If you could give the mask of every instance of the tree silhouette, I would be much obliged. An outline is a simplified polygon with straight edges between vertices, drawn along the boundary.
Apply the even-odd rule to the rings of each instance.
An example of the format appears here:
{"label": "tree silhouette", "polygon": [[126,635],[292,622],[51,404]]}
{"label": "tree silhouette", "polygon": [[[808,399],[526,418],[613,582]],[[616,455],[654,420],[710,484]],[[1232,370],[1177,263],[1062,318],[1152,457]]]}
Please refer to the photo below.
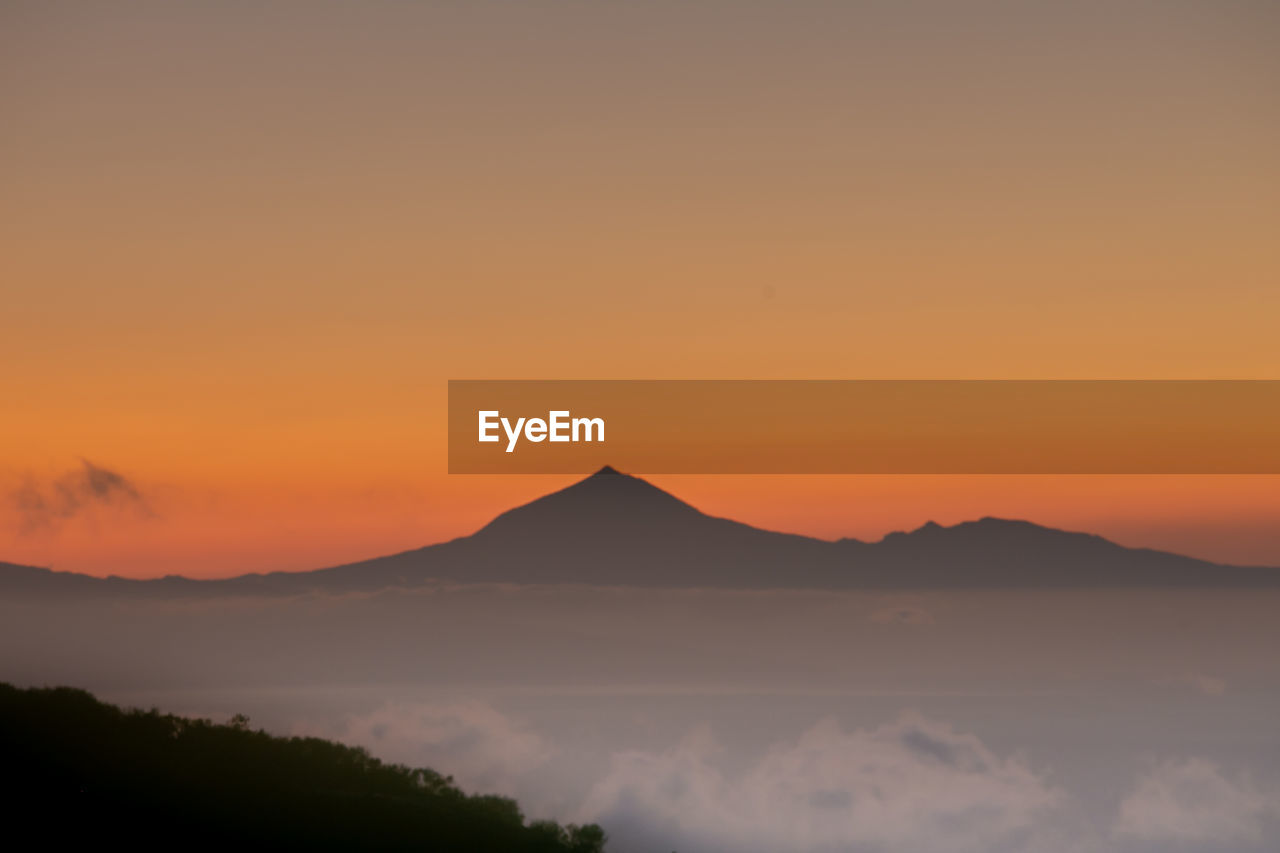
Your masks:
{"label": "tree silhouette", "polygon": [[246,845],[317,849],[353,849],[535,853],[601,853],[607,836],[598,825],[566,826],[544,821],[527,824],[517,804],[505,797],[464,794],[449,778],[429,769],[383,763],[363,750],[315,738],[278,737],[250,729],[248,718],[238,714],[226,725],[151,711],[126,711],[101,702],[85,691],[68,688],[20,689],[0,683],[0,750],[13,791],[6,804],[49,846],[116,841],[138,848],[192,849]]}

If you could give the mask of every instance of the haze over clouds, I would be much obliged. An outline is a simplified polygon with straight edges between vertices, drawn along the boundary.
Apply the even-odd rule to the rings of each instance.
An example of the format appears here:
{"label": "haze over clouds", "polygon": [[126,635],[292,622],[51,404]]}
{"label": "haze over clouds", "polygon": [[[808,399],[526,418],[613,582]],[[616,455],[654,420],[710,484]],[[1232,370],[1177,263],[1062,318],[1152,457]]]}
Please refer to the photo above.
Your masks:
{"label": "haze over clouds", "polygon": [[1272,651],[1280,645],[1276,590],[727,590],[451,583],[349,595],[0,601],[0,672],[18,682],[83,684],[113,702],[227,717],[240,711],[271,731],[337,737],[387,760],[434,767],[476,790],[515,795],[531,816],[602,821],[614,839],[611,853],[720,853],[842,853],[904,849],[946,853],[1121,853],[1184,849],[1258,853],[1274,848],[1280,771],[1273,754],[1280,692]]}

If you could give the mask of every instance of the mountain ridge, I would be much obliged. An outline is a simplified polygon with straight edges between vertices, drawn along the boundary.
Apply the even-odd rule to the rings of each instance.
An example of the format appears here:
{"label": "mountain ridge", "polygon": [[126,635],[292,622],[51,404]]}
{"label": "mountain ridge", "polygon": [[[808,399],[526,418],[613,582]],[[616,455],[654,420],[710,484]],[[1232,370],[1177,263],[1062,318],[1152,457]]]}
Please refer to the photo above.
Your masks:
{"label": "mountain ridge", "polygon": [[390,555],[308,571],[246,574],[223,579],[201,580],[172,575],[154,579],[104,578],[0,562],[0,591],[15,594],[237,595],[367,591],[444,581],[455,582],[754,588],[912,588],[1130,586],[1280,586],[1280,569],[1219,564],[1167,552],[1122,546],[1097,535],[1042,526],[1029,521],[985,517],[948,526],[929,521],[914,530],[893,532],[874,542],[850,538],[830,540],[772,531],[708,514],[647,481],[606,466],[589,477],[499,514],[472,534]]}

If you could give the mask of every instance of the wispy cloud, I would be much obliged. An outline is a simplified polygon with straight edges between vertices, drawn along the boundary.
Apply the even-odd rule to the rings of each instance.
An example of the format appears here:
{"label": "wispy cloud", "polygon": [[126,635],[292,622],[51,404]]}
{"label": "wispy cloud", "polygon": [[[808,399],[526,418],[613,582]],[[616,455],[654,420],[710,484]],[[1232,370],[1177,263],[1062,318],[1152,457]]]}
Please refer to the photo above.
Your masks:
{"label": "wispy cloud", "polygon": [[155,516],[150,505],[136,484],[120,473],[82,458],[78,467],[44,481],[30,473],[23,476],[17,486],[10,491],[9,500],[16,514],[18,529],[24,533],[55,529],[70,520],[104,507],[123,509],[145,517]]}

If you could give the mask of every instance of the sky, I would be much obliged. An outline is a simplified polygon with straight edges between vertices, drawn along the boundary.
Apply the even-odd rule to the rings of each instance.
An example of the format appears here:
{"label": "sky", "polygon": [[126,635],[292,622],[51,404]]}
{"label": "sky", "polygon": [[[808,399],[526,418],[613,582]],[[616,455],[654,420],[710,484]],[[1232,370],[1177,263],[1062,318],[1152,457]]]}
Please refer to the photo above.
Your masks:
{"label": "sky", "polygon": [[[1280,11],[1270,3],[476,3],[0,3],[0,559],[101,574],[211,576],[331,565],[468,534],[497,512],[573,481],[571,477],[447,475],[444,402],[449,378],[1272,378],[1280,376],[1280,258],[1274,237],[1280,218]],[[810,535],[876,538],[889,531],[992,515],[1019,517],[1220,560],[1280,565],[1280,477],[834,477],[658,477],[653,480],[710,513]]]}

